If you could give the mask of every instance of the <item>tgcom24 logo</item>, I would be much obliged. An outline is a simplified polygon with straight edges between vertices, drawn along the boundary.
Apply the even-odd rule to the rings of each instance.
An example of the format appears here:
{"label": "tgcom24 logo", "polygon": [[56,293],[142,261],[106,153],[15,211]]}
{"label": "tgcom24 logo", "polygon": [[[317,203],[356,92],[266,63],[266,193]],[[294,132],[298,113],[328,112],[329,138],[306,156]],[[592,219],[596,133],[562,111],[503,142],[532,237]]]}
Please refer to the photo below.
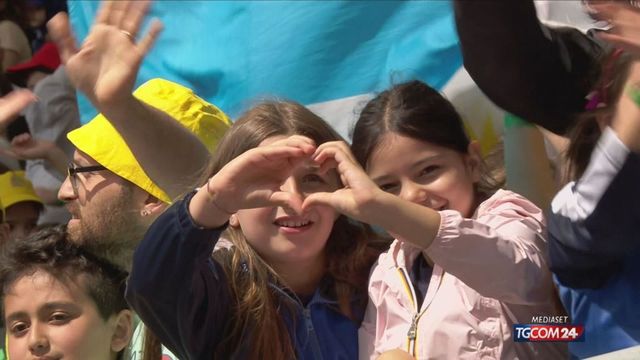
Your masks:
{"label": "tgcom24 logo", "polygon": [[568,316],[534,316],[530,324],[513,324],[513,338],[515,342],[583,342],[585,338],[584,327],[583,325],[572,324],[568,323]]}

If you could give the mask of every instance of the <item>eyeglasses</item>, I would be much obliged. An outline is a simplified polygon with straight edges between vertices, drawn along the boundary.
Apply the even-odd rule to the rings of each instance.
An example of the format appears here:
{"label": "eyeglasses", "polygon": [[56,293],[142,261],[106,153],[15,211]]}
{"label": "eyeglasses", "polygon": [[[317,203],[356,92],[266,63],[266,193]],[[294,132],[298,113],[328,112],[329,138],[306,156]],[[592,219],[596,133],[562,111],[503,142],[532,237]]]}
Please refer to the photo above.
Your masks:
{"label": "eyeglasses", "polygon": [[89,166],[85,166],[79,167],[72,163],[68,164],[68,176],[74,192],[77,196],[78,191],[77,188],[77,178],[76,174],[81,173],[107,170],[107,168],[101,165]]}

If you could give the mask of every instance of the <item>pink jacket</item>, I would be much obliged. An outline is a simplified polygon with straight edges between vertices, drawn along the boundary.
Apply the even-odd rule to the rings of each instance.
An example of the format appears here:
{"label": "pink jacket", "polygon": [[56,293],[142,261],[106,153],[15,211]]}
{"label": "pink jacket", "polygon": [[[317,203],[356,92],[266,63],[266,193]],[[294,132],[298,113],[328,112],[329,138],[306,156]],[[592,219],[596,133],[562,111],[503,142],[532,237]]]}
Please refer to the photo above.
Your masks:
{"label": "pink jacket", "polygon": [[[513,324],[531,322],[533,315],[564,315],[564,311],[559,308],[547,262],[544,218],[541,210],[520,195],[501,189],[479,206],[473,219],[463,218],[458,212],[449,210],[441,211],[442,220],[438,233],[432,244],[424,251],[400,240],[394,241],[389,251],[381,255],[371,274],[369,285],[369,302],[359,334],[360,359],[374,359],[382,352],[398,348],[406,350],[418,359],[567,359],[566,343],[515,343],[512,339]],[[418,310],[414,304],[415,292],[407,274],[414,260],[422,254],[435,263],[423,305]]]}

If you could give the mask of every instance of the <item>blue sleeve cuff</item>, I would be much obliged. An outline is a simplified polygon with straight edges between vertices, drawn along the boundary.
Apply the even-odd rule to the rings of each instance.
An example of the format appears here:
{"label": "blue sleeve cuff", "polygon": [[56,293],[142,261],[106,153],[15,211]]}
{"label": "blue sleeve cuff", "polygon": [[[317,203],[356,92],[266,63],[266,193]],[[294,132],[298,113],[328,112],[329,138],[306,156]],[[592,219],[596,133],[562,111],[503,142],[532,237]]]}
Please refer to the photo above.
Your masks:
{"label": "blue sleeve cuff", "polygon": [[189,211],[189,206],[192,199],[196,192],[197,191],[193,191],[186,195],[183,200],[180,204],[177,214],[178,220],[181,227],[184,231],[195,229],[213,231],[223,232],[228,227],[229,223],[228,221],[222,225],[216,228],[212,228],[204,227],[196,223]]}

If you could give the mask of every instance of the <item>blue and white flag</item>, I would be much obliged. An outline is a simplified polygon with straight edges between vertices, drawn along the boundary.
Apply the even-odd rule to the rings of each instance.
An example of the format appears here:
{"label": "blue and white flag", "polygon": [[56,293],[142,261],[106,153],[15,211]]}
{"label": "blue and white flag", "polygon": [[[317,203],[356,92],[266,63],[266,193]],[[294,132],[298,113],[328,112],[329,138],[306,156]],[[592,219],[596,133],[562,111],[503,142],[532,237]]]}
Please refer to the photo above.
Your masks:
{"label": "blue and white flag", "polygon": [[[369,98],[392,85],[411,79],[420,79],[443,91],[456,73],[464,72],[455,28],[452,4],[447,1],[219,1],[155,1],[147,18],[158,17],[165,26],[155,46],[142,65],[137,84],[155,77],[163,77],[194,89],[200,96],[215,104],[234,118],[256,101],[267,98],[291,99],[306,105],[330,123],[346,138],[353,125],[356,115]],[[79,42],[86,36],[99,5],[96,1],[73,1],[68,3],[72,25]],[[83,97],[80,101],[82,121],[87,122],[97,113]],[[480,115],[482,123],[494,116]]]}

